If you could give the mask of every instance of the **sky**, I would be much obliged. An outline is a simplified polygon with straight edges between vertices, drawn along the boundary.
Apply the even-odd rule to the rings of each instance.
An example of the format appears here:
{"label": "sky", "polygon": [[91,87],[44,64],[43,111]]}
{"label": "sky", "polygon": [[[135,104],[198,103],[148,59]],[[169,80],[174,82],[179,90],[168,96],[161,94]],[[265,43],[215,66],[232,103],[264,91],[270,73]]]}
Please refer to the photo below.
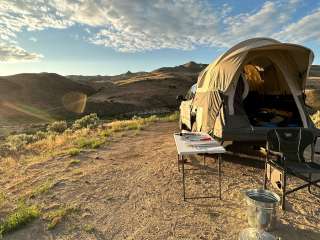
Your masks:
{"label": "sky", "polygon": [[320,0],[277,0],[273,1],[253,0],[112,0],[0,0],[0,75],[8,75],[26,72],[53,72],[64,75],[74,74],[89,75],[113,75],[127,72],[147,71],[166,66],[175,66],[191,61],[202,63],[209,63],[233,45],[248,38],[259,37],[270,37],[280,41],[301,44],[311,48],[315,54],[314,64],[320,64]]}

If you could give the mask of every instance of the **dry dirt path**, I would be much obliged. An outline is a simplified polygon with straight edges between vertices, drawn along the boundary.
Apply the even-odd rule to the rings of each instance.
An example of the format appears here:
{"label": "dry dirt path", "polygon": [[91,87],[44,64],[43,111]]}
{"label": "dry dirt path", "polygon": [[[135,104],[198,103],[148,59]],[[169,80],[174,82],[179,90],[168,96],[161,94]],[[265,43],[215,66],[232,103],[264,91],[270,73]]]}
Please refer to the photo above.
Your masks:
{"label": "dry dirt path", "polygon": [[[176,152],[172,134],[176,130],[176,123],[156,123],[139,132],[128,132],[114,138],[112,142],[95,151],[82,153],[77,158],[81,160],[79,164],[72,167],[65,167],[68,159],[53,159],[42,164],[35,165],[25,170],[29,180],[24,182],[26,188],[42,178],[47,178],[51,175],[59,176],[59,181],[47,196],[43,196],[41,200],[46,204],[47,208],[53,208],[57,205],[67,203],[74,203],[78,205],[79,210],[69,216],[53,230],[47,230],[44,220],[34,221],[18,231],[6,236],[5,239],[118,239],[160,239],[236,239],[240,230],[247,227],[245,212],[245,204],[240,191],[249,188],[262,187],[263,171],[260,164],[245,159],[240,161],[236,159],[226,158],[223,164],[223,188],[222,192],[223,200],[213,199],[183,201],[182,196],[181,176],[177,169],[176,160]],[[281,219],[274,233],[286,239],[294,240],[307,239],[320,239],[320,200],[304,191],[288,196],[288,210],[285,214],[280,211],[279,215]],[[188,195],[203,194],[217,194],[217,175],[214,159],[210,159],[209,166],[212,170],[212,174],[207,176],[201,171],[187,173],[187,189]],[[198,165],[197,159],[192,159],[193,164]]]}

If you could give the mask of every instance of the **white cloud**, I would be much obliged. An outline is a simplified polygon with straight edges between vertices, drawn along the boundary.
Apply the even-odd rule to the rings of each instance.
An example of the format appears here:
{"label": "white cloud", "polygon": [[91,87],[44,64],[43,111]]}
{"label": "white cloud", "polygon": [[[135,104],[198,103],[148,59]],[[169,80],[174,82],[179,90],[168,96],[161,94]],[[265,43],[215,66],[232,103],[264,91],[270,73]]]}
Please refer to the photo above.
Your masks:
{"label": "white cloud", "polygon": [[211,6],[204,1],[169,1],[142,1],[113,1],[106,13],[108,16],[108,21],[96,35],[89,40],[94,43],[112,47],[120,51],[129,52],[166,48],[185,49],[193,49],[199,44],[209,44],[212,36],[219,34],[219,19]]}
{"label": "white cloud", "polygon": [[33,1],[31,0],[1,0],[0,5],[0,48],[0,54],[1,52],[0,61],[30,61],[39,60],[42,56],[41,54],[29,53],[17,45],[16,37],[17,33],[25,29],[28,31],[42,30],[48,28],[65,28],[72,25],[73,22],[63,17],[63,15],[57,13],[55,8],[46,3],[48,1],[42,0]]}
{"label": "white cloud", "polygon": [[12,45],[7,45],[3,43],[0,43],[0,62],[9,62],[28,61],[35,61],[40,60],[43,56],[39,54],[34,53],[30,53],[25,50],[22,48]]}
{"label": "white cloud", "polygon": [[227,3],[217,7],[206,0],[90,0],[0,0],[0,43],[12,50],[17,60],[20,56],[15,49],[19,49],[27,55],[21,55],[21,59],[26,60],[28,54],[39,60],[39,54],[29,53],[17,46],[16,36],[21,30],[37,31],[49,28],[67,28],[76,24],[83,27],[83,35],[76,39],[85,39],[91,43],[106,46],[122,52],[135,52],[167,48],[189,50],[194,49],[200,46],[227,47],[247,38],[264,36],[276,38],[280,40],[304,42],[310,40],[319,40],[320,30],[316,24],[320,18],[320,9],[317,9],[309,15],[304,16],[300,20],[293,22],[292,16],[302,0],[272,1],[267,1],[259,8],[251,11],[234,14],[237,10]]}
{"label": "white cloud", "polygon": [[289,22],[290,18],[300,0],[292,0],[286,3],[275,1],[266,1],[258,11],[254,12],[246,13],[242,13],[234,16],[230,16],[224,20],[226,27],[225,31],[221,35],[224,42],[227,47],[247,38],[258,37],[270,37],[276,32],[280,30],[279,27],[285,25]]}
{"label": "white cloud", "polygon": [[287,26],[281,31],[275,34],[274,33],[274,37],[285,40],[285,41],[298,43],[302,43],[310,41],[315,41],[320,42],[320,30],[319,26],[320,16],[320,9],[316,9],[313,13],[302,18],[298,21]]}

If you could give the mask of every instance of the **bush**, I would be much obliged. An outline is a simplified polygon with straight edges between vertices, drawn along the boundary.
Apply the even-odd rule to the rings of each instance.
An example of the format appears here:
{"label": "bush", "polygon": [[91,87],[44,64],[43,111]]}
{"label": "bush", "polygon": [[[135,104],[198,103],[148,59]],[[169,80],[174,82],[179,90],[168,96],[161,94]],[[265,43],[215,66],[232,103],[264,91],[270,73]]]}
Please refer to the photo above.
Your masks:
{"label": "bush", "polygon": [[11,152],[12,154],[12,149],[10,145],[7,143],[3,143],[5,144],[0,144],[0,155],[1,157],[5,157],[9,155]]}
{"label": "bush", "polygon": [[46,138],[48,134],[45,132],[41,131],[37,131],[34,136],[34,140],[38,141]]}
{"label": "bush", "polygon": [[85,138],[81,138],[77,140],[76,143],[77,144],[79,148],[85,148],[94,149],[98,148],[103,144],[104,144],[105,141],[101,139],[97,138],[88,138],[90,139]]}
{"label": "bush", "polygon": [[24,225],[38,217],[39,217],[40,213],[40,212],[36,206],[27,206],[24,204],[20,204],[20,205],[15,211],[11,213],[4,219],[0,225],[0,235],[2,236],[3,234],[11,232],[18,229],[19,228]]}
{"label": "bush", "polygon": [[65,153],[71,156],[75,156],[79,154],[80,153],[80,149],[78,148],[74,148],[76,147],[72,148],[71,148],[65,151]]}
{"label": "bush", "polygon": [[317,128],[320,128],[320,111],[317,111],[315,114],[311,115],[311,118]]}
{"label": "bush", "polygon": [[62,133],[67,129],[67,122],[65,121],[57,121],[52,123],[47,126],[47,131],[51,132]]}
{"label": "bush", "polygon": [[73,125],[72,124],[72,129],[76,129],[75,130],[83,128],[93,128],[97,127],[99,119],[96,113],[92,113],[92,114],[87,115],[75,121]]}
{"label": "bush", "polygon": [[67,128],[64,132],[65,135],[71,135],[73,132],[73,130],[68,128],[68,130]]}
{"label": "bush", "polygon": [[24,147],[26,145],[35,141],[35,139],[34,135],[22,134],[18,134],[16,135],[12,135],[7,137],[7,144],[8,144],[10,149],[16,151],[22,150]]}

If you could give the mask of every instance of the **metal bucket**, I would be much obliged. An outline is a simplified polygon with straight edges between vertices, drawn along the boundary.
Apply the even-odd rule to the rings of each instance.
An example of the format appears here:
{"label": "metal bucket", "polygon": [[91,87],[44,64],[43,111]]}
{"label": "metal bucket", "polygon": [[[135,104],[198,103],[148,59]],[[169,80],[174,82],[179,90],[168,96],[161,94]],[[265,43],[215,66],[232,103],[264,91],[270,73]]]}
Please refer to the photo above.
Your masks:
{"label": "metal bucket", "polygon": [[252,189],[244,192],[245,197],[247,204],[247,212],[248,222],[250,227],[260,229],[267,231],[273,228],[277,217],[276,212],[276,208],[280,201],[280,197],[276,194],[270,191],[261,189]]}

